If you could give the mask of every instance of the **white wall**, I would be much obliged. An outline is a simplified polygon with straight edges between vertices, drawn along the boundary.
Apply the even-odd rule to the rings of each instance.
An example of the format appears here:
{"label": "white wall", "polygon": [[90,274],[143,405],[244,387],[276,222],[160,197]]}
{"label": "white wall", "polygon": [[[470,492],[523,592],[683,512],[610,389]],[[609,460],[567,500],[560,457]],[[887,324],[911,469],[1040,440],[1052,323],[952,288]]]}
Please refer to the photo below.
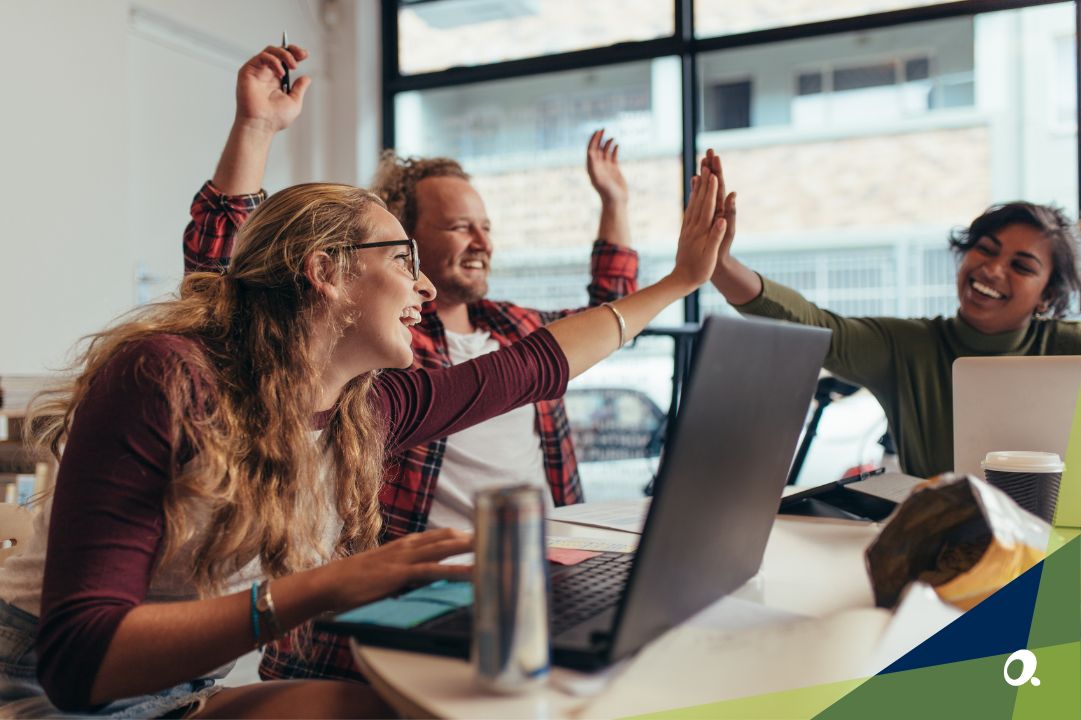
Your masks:
{"label": "white wall", "polygon": [[192,195],[212,172],[232,118],[234,77],[239,64],[264,45],[277,42],[283,29],[313,53],[304,70],[315,81],[307,96],[304,116],[273,147],[265,185],[269,192],[302,180],[331,180],[356,183],[369,178],[378,150],[378,2],[367,0],[0,0],[0,24],[5,38],[7,71],[0,103],[0,375],[38,373],[64,365],[77,338],[101,327],[142,300],[174,289],[182,271],[180,239]]}

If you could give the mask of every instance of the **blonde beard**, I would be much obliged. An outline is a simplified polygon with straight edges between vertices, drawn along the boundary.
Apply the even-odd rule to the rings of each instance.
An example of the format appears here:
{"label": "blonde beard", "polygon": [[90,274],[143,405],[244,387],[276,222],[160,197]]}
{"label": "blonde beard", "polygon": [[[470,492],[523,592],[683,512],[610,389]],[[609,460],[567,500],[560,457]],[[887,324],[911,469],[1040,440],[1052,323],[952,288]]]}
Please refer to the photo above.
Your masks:
{"label": "blonde beard", "polygon": [[454,279],[441,287],[437,287],[437,298],[455,303],[469,304],[481,300],[487,295],[488,289],[487,278],[480,282],[466,283]]}

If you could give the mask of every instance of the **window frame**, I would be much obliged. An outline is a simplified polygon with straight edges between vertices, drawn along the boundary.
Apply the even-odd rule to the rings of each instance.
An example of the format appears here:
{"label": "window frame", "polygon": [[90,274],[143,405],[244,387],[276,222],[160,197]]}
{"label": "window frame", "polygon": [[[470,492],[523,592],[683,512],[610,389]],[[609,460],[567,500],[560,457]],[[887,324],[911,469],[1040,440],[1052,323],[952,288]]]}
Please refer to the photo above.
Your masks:
{"label": "window frame", "polygon": [[[683,198],[685,203],[690,194],[690,180],[696,169],[696,142],[701,129],[701,112],[698,88],[698,59],[701,54],[713,51],[907,25],[915,23],[1058,3],[1063,0],[961,0],[855,16],[704,38],[695,38],[694,0],[671,0],[674,17],[674,34],[665,37],[468,67],[453,67],[446,70],[405,75],[400,72],[398,22],[399,0],[381,0],[382,56],[382,141],[384,149],[395,147],[395,96],[402,92],[434,89],[620,64],[674,56],[681,61]],[[684,300],[685,325],[677,329],[654,328],[653,333],[672,335],[676,342],[676,368],[672,408],[676,407],[683,366],[689,359],[693,334],[689,330],[701,322],[700,302],[697,290]],[[1074,80],[1079,96],[1077,126],[1081,128],[1081,44],[1076,43],[1079,60]],[[1074,0],[1075,36],[1081,38],[1081,1]],[[1080,143],[1076,166],[1079,182],[1079,207],[1081,203],[1081,147]]]}
{"label": "window frame", "polygon": [[[933,20],[1058,3],[1062,0],[965,0],[895,10],[860,16],[705,38],[694,38],[694,0],[672,0],[675,32],[670,36],[650,40],[619,43],[615,45],[468,67],[455,67],[440,71],[401,75],[399,63],[398,23],[399,0],[382,0],[382,141],[384,149],[395,147],[395,95],[408,91],[432,89],[553,73],[567,70],[593,68],[670,56],[680,57],[682,69],[682,151],[684,201],[689,197],[691,177],[695,171],[696,139],[701,129],[697,81],[698,54],[711,51],[889,27]],[[700,322],[696,292],[685,300],[685,318],[687,322]],[[1081,29],[1081,13],[1075,0],[1076,26]],[[1081,72],[1080,68],[1075,82],[1081,91]],[[1081,156],[1079,152],[1077,168],[1081,180]]]}

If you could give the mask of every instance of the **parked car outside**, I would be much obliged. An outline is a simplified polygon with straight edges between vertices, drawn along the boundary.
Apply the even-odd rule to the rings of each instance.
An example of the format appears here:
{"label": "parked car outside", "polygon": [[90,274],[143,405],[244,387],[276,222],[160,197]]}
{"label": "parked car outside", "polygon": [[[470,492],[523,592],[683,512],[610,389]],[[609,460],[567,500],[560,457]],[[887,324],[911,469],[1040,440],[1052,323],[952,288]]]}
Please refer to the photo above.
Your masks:
{"label": "parked car outside", "polygon": [[[671,391],[671,360],[665,368],[663,359],[639,358],[643,362],[615,368],[615,372],[587,374],[575,380],[567,392],[565,400],[585,495],[590,502],[640,497],[658,469],[667,423],[667,406]],[[877,442],[886,430],[886,420],[879,404],[865,389],[852,395],[835,400],[825,410],[797,481],[798,485],[816,485],[838,479],[853,467],[881,464],[884,448]],[[814,405],[808,407],[808,421]]]}

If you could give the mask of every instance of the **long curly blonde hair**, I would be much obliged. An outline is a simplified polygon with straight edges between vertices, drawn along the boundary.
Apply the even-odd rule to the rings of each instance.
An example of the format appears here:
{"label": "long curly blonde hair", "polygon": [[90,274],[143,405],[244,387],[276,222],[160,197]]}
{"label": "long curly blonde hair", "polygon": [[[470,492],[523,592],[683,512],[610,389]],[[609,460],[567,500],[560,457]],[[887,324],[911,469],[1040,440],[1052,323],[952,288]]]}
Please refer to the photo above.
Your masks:
{"label": "long curly blonde hair", "polygon": [[339,396],[319,444],[311,440],[318,374],[313,364],[311,339],[319,323],[334,322],[339,333],[348,321],[349,307],[330,308],[306,280],[305,263],[314,252],[325,251],[337,262],[339,282],[353,272],[349,253],[334,250],[370,238],[369,211],[386,205],[371,192],[351,186],[315,183],[295,186],[275,194],[251,215],[238,234],[233,261],[225,273],[192,273],[183,280],[178,297],[137,310],[113,327],[90,337],[74,368],[81,371],[71,383],[36,398],[31,419],[35,442],[59,456],[77,408],[104,367],[121,352],[148,337],[166,334],[192,339],[193,352],[155,378],[171,410],[173,470],[164,501],[165,534],[160,563],[168,563],[182,546],[199,536],[207,518],[214,532],[202,532],[188,572],[201,597],[220,591],[226,577],[257,556],[267,574],[276,578],[329,560],[320,550],[325,517],[325,493],[316,492],[324,472],[334,473],[334,501],[343,524],[334,555],[342,555],[376,546],[381,528],[378,494],[384,461],[385,423],[369,400],[375,372],[353,378]]}

